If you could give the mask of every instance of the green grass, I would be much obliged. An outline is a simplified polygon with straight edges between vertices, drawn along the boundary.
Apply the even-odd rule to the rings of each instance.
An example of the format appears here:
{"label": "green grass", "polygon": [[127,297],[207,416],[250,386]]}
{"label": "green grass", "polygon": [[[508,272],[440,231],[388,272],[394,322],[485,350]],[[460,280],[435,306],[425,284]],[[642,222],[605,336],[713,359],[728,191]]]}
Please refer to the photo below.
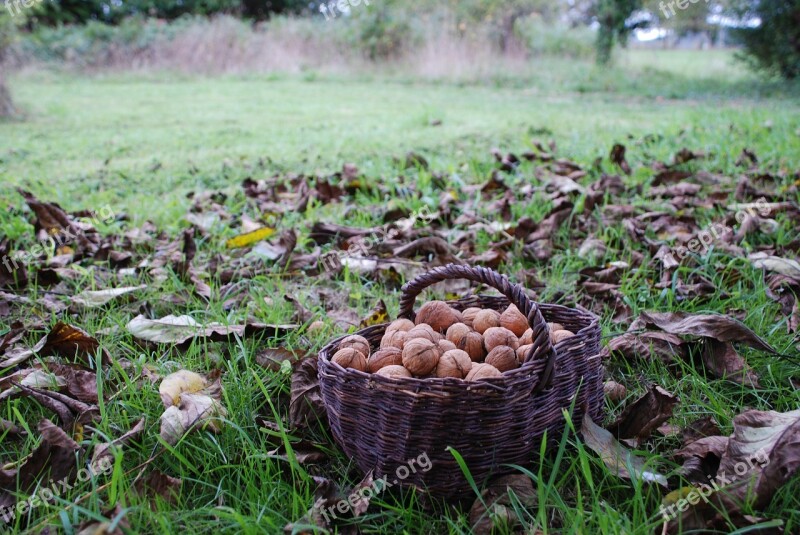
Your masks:
{"label": "green grass", "polygon": [[[187,193],[221,189],[231,194],[225,206],[231,213],[261,216],[239,191],[240,180],[290,172],[333,172],[354,161],[371,182],[395,189],[400,175],[417,184],[422,204],[435,205],[441,192],[427,172],[400,170],[394,160],[412,149],[429,159],[432,172],[446,174],[452,186],[484,183],[494,167],[489,149],[522,152],[535,140],[556,141],[556,156],[575,160],[591,172],[581,182],[586,185],[615,170],[606,159],[614,142],[625,143],[634,173],[626,182],[643,186],[643,194],[628,202],[655,210],[664,204],[646,196],[652,171],[640,164],[669,159],[683,147],[708,153],[708,158],[687,167],[738,178],[742,171],[733,164],[744,147],[756,151],[763,169],[782,172],[779,186],[788,187],[800,162],[800,109],[796,88],[758,79],[728,64],[730,53],[697,54],[633,51],[622,56],[619,67],[602,71],[584,63],[541,60],[542,75],[476,83],[421,82],[398,77],[260,77],[188,78],[162,74],[81,77],[41,72],[16,76],[11,87],[26,116],[23,121],[0,123],[0,194],[6,207],[0,212],[0,232],[30,246],[34,237],[13,187],[21,186],[68,209],[111,207],[117,213],[129,213],[133,225],[150,218],[173,235],[186,226]],[[256,425],[255,416],[285,415],[288,374],[269,372],[254,363],[254,354],[266,344],[318,350],[335,331],[321,295],[362,317],[383,297],[394,317],[399,304],[396,290],[347,272],[342,277],[295,280],[263,275],[248,282],[242,306],[225,311],[219,282],[210,280],[214,294],[210,304],[191,296],[178,306],[164,297],[188,293],[176,277],[150,283],[138,301],[70,315],[65,319],[91,333],[107,330],[100,340],[116,359],[128,359],[137,373],[147,364],[163,375],[181,368],[204,372],[221,366],[229,421],[221,434],[194,433],[172,449],[158,442],[159,385],[129,380],[135,374],[115,367],[102,374],[103,390],[116,392],[100,406],[103,417],[89,443],[120,435],[144,415],[147,427],[142,442],[124,448],[114,475],[80,485],[60,502],[35,509],[28,526],[47,524],[70,534],[81,521],[100,517],[115,497],[133,531],[144,533],[277,533],[311,508],[315,475],[323,474],[345,487],[359,480],[350,460],[334,449],[324,468],[311,468],[274,456],[275,438]],[[651,533],[658,527],[661,492],[649,485],[618,480],[568,429],[555,450],[546,452],[531,473],[539,504],[521,511],[530,532],[597,533]],[[690,365],[671,372],[661,363],[611,363],[609,376],[627,385],[631,402],[653,381],[682,398],[671,423],[681,426],[710,413],[729,434],[733,417],[747,408],[793,410],[800,404],[800,395],[789,380],[797,375],[796,363],[745,350],[765,388],[757,391],[712,378]],[[634,316],[645,309],[736,314],[784,354],[797,354],[777,304],[768,298],[761,274],[745,260],[717,253],[701,260],[696,270],[726,293],[682,301],[673,288],[657,290],[658,270],[649,258],[624,280],[621,291]],[[146,301],[155,317],[185,313],[206,321],[287,323],[293,309],[281,296],[291,294],[328,324],[322,333],[293,333],[288,340],[249,339],[228,343],[195,343],[185,352],[140,347],[122,328]],[[469,533],[467,514],[451,509],[432,516],[410,497],[386,494],[357,523],[363,533]],[[579,291],[578,272],[591,264],[576,255],[580,237],[565,223],[554,238],[556,253],[548,263],[532,263],[515,250],[502,271],[511,274],[533,268],[544,283],[541,300],[557,301]],[[304,243],[311,223],[322,221],[367,227],[378,224],[391,198],[362,192],[352,199],[358,210],[342,205],[319,206],[279,221],[280,229],[294,228]],[[139,465],[159,453],[150,466],[184,481],[175,504],[151,501],[130,491]],[[784,519],[787,532],[797,531],[800,517],[797,479],[780,491],[764,516]],[[627,259],[643,245],[631,241],[620,224],[600,230],[611,249],[602,262]],[[17,399],[0,406],[0,417],[20,424],[36,422],[45,413],[29,400]],[[663,454],[680,446],[676,438],[658,437],[642,446],[642,452],[665,474],[675,467]],[[200,265],[210,258],[238,229],[219,224],[198,241]],[[540,190],[513,204],[513,216],[541,219],[551,204]],[[68,294],[106,286],[88,270],[62,288]],[[34,438],[0,445],[5,463],[33,449]],[[762,244],[785,244],[798,236],[796,222],[781,220],[781,231]],[[530,183],[535,167],[527,163],[506,179],[515,189]],[[485,202],[462,194],[459,201],[490,221],[496,219]],[[723,216],[715,211],[697,210],[700,227]],[[621,331],[607,313],[603,318],[604,335]],[[477,251],[486,250],[495,237],[484,233],[477,238]],[[120,234],[126,228],[116,222],[103,231]],[[32,288],[30,298],[42,297],[46,289]],[[140,282],[138,276],[117,283]],[[324,442],[324,429],[314,435]]]}

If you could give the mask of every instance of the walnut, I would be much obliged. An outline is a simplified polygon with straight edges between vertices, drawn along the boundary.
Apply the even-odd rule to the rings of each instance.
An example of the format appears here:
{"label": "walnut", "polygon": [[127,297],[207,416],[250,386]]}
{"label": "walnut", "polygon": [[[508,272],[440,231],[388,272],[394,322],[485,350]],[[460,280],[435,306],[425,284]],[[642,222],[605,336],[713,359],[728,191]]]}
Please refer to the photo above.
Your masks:
{"label": "walnut", "polygon": [[402,365],[402,350],[395,347],[386,347],[372,354],[367,361],[366,371],[370,373],[375,373],[379,370],[387,366],[394,365]]}
{"label": "walnut", "polygon": [[519,367],[515,350],[507,346],[497,346],[490,351],[485,360],[485,363],[493,366],[501,372],[505,372]]}
{"label": "walnut", "polygon": [[519,340],[514,333],[503,327],[493,327],[486,330],[483,337],[484,339],[484,346],[487,352],[491,352],[491,350],[498,346],[508,346],[514,350],[516,350],[519,346]]}
{"label": "walnut", "polygon": [[414,328],[415,324],[411,320],[407,319],[398,319],[393,322],[387,327],[386,332],[393,331],[408,331]]}
{"label": "walnut", "polygon": [[415,376],[424,376],[430,374],[437,366],[439,359],[439,352],[437,346],[432,342],[425,339],[418,338],[408,341],[405,345],[402,354],[402,358],[403,366]]}
{"label": "walnut", "polygon": [[608,381],[603,384],[604,393],[607,398],[613,402],[617,403],[621,401],[625,398],[627,394],[627,390],[625,386],[621,384],[617,383],[613,381]]}
{"label": "walnut", "polygon": [[502,373],[491,365],[483,363],[473,363],[472,367],[465,379],[468,381],[479,381],[479,380],[497,377],[501,377]]}
{"label": "walnut", "polygon": [[564,330],[564,326],[558,323],[547,323],[549,330],[551,333],[559,330]]}
{"label": "walnut", "polygon": [[522,336],[520,336],[520,346],[532,344],[533,342],[533,331],[531,327],[524,332]]}
{"label": "walnut", "polygon": [[448,351],[457,349],[457,346],[453,342],[443,339],[438,342],[437,347],[441,355]]}
{"label": "walnut", "polygon": [[457,348],[465,351],[470,357],[473,362],[479,362],[484,359],[485,354],[483,338],[479,333],[473,331],[464,336],[456,345]]}
{"label": "walnut", "polygon": [[353,369],[361,371],[366,371],[367,360],[361,352],[352,348],[346,348],[338,351],[332,358],[332,362],[337,364],[346,369]]}
{"label": "walnut", "polygon": [[407,333],[406,341],[414,339],[422,338],[430,341],[436,343],[444,337],[441,334],[436,332],[427,324],[421,324],[416,326]]}
{"label": "walnut", "polygon": [[339,350],[347,348],[352,348],[362,353],[365,358],[370,356],[370,344],[364,337],[357,335],[352,335],[343,339],[339,344]]}
{"label": "walnut", "polygon": [[469,373],[473,364],[468,354],[462,350],[454,349],[443,354],[440,359],[435,370],[435,376],[441,378],[450,377],[462,379]]}
{"label": "walnut", "polygon": [[555,345],[565,340],[574,336],[574,333],[567,330],[557,330],[559,331],[552,332],[550,336],[552,345]]}
{"label": "walnut", "polygon": [[511,304],[500,316],[500,325],[514,333],[518,337],[522,336],[529,327],[527,319],[519,310],[515,305]]}
{"label": "walnut", "polygon": [[522,345],[516,350],[517,359],[520,364],[524,363],[524,362],[528,355],[533,345],[534,344],[528,344]]}
{"label": "walnut", "polygon": [[464,336],[471,332],[473,332],[472,329],[463,323],[456,323],[449,327],[446,333],[446,339],[457,345]]}
{"label": "walnut", "polygon": [[489,309],[485,310],[481,310],[475,317],[473,321],[473,329],[481,334],[490,328],[500,326],[500,314],[494,310]]}
{"label": "walnut", "polygon": [[407,369],[400,365],[389,365],[377,371],[376,374],[385,377],[392,379],[408,378],[412,378],[412,375]]}
{"label": "walnut", "polygon": [[473,323],[475,317],[482,309],[474,307],[466,308],[462,313],[462,322],[470,328],[474,328]]}
{"label": "walnut", "polygon": [[398,349],[402,349],[405,343],[408,338],[408,332],[399,330],[392,331],[387,331],[384,335],[381,341],[380,345],[381,349],[389,347],[393,347]]}
{"label": "walnut", "polygon": [[431,326],[433,330],[442,333],[446,331],[450,326],[461,321],[461,313],[452,308],[446,303],[442,301],[431,301],[423,305],[418,312],[415,321],[416,325],[427,324]]}
{"label": "walnut", "polygon": [[314,321],[308,326],[307,331],[308,334],[318,334],[324,332],[326,328],[326,324],[323,322],[318,320]]}

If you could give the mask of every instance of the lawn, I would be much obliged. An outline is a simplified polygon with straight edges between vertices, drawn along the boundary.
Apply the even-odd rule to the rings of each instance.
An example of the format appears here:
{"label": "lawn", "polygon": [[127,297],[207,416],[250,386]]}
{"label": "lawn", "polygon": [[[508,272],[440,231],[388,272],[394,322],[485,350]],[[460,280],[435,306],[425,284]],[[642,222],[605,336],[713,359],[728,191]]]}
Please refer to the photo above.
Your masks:
{"label": "lawn", "polygon": [[[623,220],[604,217],[607,206],[625,204],[643,212],[665,212],[695,232],[719,221],[732,221],[736,184],[748,169],[736,163],[745,148],[754,153],[776,201],[799,203],[800,103],[796,87],[761,80],[730,64],[731,53],[630,51],[605,72],[581,61],[538,60],[529,73],[476,83],[413,80],[401,75],[303,76],[197,78],[158,73],[81,76],[43,71],[21,73],[12,79],[12,91],[27,115],[20,121],[0,123],[0,233],[22,250],[34,246],[33,219],[16,186],[69,211],[109,209],[120,218],[97,225],[105,236],[118,236],[153,221],[152,242],[129,246],[135,262],[122,270],[88,258],[68,266],[53,284],[33,280],[22,293],[31,301],[10,303],[0,318],[0,333],[19,318],[32,327],[23,340],[30,346],[59,319],[93,334],[115,362],[97,372],[99,418],[74,437],[86,447],[119,437],[144,417],[144,433],[117,453],[114,469],[17,518],[11,529],[38,532],[45,526],[73,534],[82,521],[106,519],[141,533],[279,533],[311,508],[318,475],[346,489],[360,481],[352,462],[332,445],[324,424],[302,433],[286,429],[291,370],[289,366],[265,367],[257,357],[266,346],[313,354],[384,300],[393,319],[398,309],[398,288],[386,274],[347,270],[310,276],[262,259],[257,275],[228,281],[208,266],[217,259],[254,260],[224,245],[254,221],[297,236],[297,254],[314,251],[310,228],[317,222],[365,228],[381,227],[388,209],[436,211],[448,195],[455,213],[430,229],[419,223],[410,234],[442,236],[466,260],[496,248],[525,216],[540,223],[560,201],[544,184],[553,171],[546,163],[524,161],[509,171],[497,171],[513,198],[506,213],[470,186],[485,184],[499,166],[490,150],[523,154],[541,141],[557,159],[573,160],[586,173],[576,178],[582,188],[619,173],[625,193],[609,192],[585,212],[586,189],[565,194],[574,211],[549,237],[550,255],[531,258],[521,242],[508,244],[498,269],[516,279],[527,274],[543,283],[535,289],[541,301],[585,305],[600,316],[605,342],[616,337],[644,310],[727,314],[740,320],[777,350],[778,356],[747,348],[738,348],[759,379],[759,389],[714,375],[689,361],[668,364],[659,359],[609,359],[607,377],[627,387],[622,401],[607,401],[608,422],[655,384],[681,398],[669,423],[679,430],[701,417],[713,416],[725,437],[732,433],[734,416],[749,408],[786,412],[800,407],[798,339],[748,254],[762,249],[797,259],[797,212],[774,214],[775,231],[748,235],[738,253],[721,246],[691,257],[675,271],[663,272],[647,239],[676,247],[677,234],[650,225],[636,240]],[[569,427],[531,473],[535,496],[516,512],[529,533],[651,533],[661,529],[659,507],[666,491],[639,479],[618,479]],[[146,379],[181,369],[207,374],[220,369],[227,419],[220,433],[194,432],[173,446],[159,440],[159,417],[163,410],[157,384]],[[200,322],[304,324],[285,336],[244,336],[222,342],[196,340],[181,347],[141,342],[125,328],[139,313],[151,318],[187,314]],[[351,522],[364,533],[469,533],[468,511],[446,507],[432,514],[412,495],[386,494],[374,499],[367,513]],[[330,176],[348,162],[358,167],[359,185],[337,202],[312,201],[304,210],[269,211],[242,191],[243,179],[291,181],[295,174]],[[166,268],[155,273],[152,262],[199,219],[186,217],[192,207],[194,215],[217,214],[195,231],[197,275],[209,286],[207,298],[197,294],[192,281]],[[3,463],[16,462],[37,447],[36,421],[51,413],[24,396],[2,401],[0,417],[28,430],[27,437],[0,443]],[[682,201],[656,191],[654,162],[672,163],[682,148],[702,155],[677,167],[690,177],[715,176]],[[652,469],[674,476],[681,463],[669,455],[681,446],[681,434],[657,433],[635,448]],[[800,482],[796,477],[782,487],[759,517],[782,520],[787,533],[800,530]],[[182,480],[180,494],[168,500],[132,490],[139,476],[154,470]],[[98,308],[79,307],[70,299],[82,291],[141,284],[147,288]],[[615,262],[628,263],[613,293],[589,294],[585,273]],[[285,451],[287,443],[303,449],[300,436],[322,445],[325,461],[304,463]],[[614,143],[625,144],[632,173],[626,176],[608,157]],[[596,256],[579,248],[589,234],[606,244]],[[425,157],[430,168],[403,165],[409,151]],[[436,265],[436,254],[417,256],[422,266]],[[686,290],[702,280],[711,284],[711,292]],[[64,305],[52,315],[42,303],[53,300]],[[471,248],[456,243],[463,232],[471,233]],[[52,259],[43,257],[30,266],[32,273]],[[456,217],[487,224],[477,230]],[[320,243],[323,253],[342,244]],[[18,369],[0,370],[0,381]],[[304,316],[285,294],[299,302]]]}

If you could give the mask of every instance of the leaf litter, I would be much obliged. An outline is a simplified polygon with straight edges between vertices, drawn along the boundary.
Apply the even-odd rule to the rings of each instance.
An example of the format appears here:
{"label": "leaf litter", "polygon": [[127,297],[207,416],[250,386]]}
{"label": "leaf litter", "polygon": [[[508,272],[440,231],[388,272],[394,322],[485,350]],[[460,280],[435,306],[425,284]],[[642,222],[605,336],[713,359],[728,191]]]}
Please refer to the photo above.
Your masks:
{"label": "leaf litter", "polygon": [[[123,213],[106,220],[115,231],[98,232],[96,213],[67,211],[21,190],[36,240],[49,244],[42,253],[13,268],[0,264],[0,318],[12,318],[0,343],[0,396],[10,399],[28,398],[56,416],[58,426],[45,417],[35,427],[41,445],[0,474],[0,505],[15,505],[18,493],[31,489],[46,471],[53,477],[72,477],[80,459],[104,459],[150,432],[155,423],[140,419],[114,438],[98,440],[90,457],[83,435],[99,417],[97,375],[114,367],[132,374],[135,367],[103,342],[114,330],[92,334],[66,321],[66,311],[76,318],[95,309],[117,309],[129,315],[124,331],[141,345],[185,351],[194,345],[254,338],[271,342],[253,357],[266,373],[290,376],[284,423],[262,418],[262,426],[277,437],[291,431],[297,460],[311,465],[327,464],[326,445],[302,437],[326,423],[312,347],[291,348],[282,343],[288,336],[333,319],[339,332],[382,323],[391,318],[382,300],[367,317],[359,318],[328,283],[348,272],[392,290],[428,268],[453,262],[501,269],[517,256],[535,267],[516,274],[531,288],[544,288],[539,269],[573,251],[586,265],[568,284],[547,296],[549,300],[581,306],[628,329],[610,338],[602,356],[609,362],[637,363],[657,359],[676,374],[687,363],[704,374],[756,391],[762,381],[737,347],[781,358],[778,351],[733,315],[634,310],[626,297],[625,282],[646,272],[653,289],[673,291],[678,302],[702,302],[743,280],[738,270],[726,272],[727,281],[703,273],[703,257],[713,253],[740,257],[759,270],[789,334],[800,328],[798,243],[770,241],[770,233],[800,212],[787,191],[773,189],[754,152],[744,149],[739,161],[746,174],[738,179],[691,168],[708,155],[683,148],[668,162],[651,162],[652,179],[645,193],[631,178],[645,166],[620,142],[611,149],[607,161],[625,176],[598,172],[556,155],[555,143],[534,142],[532,150],[519,155],[494,151],[495,166],[486,182],[452,187],[461,178],[433,173],[434,198],[423,219],[404,205],[430,201],[415,183],[401,175],[397,188],[369,181],[353,163],[330,176],[288,175],[244,180],[239,191],[248,213],[229,214],[232,191],[193,194],[186,229],[174,239],[148,221],[134,228]],[[606,382],[606,395],[624,408],[605,428],[587,418],[581,423],[581,439],[613,476],[665,488],[665,505],[674,504],[710,479],[723,479],[745,462],[749,472],[728,489],[665,520],[664,530],[745,528],[760,520],[742,511],[764,507],[797,471],[800,447],[797,412],[746,410],[734,418],[730,437],[707,415],[681,430],[670,422],[681,399],[655,384],[634,400],[627,390],[642,391],[625,378]],[[173,445],[195,430],[222,432],[226,416],[221,375],[179,370],[160,379],[159,391],[165,410],[159,422],[161,439]],[[210,303],[220,298],[231,312],[248,302],[247,282],[273,276],[302,289],[303,281],[319,281],[314,292],[287,293],[284,300],[294,311],[292,321],[269,325],[251,319],[223,324],[205,321],[185,306],[195,297]],[[516,505],[536,507],[537,496],[527,475],[502,476],[487,486],[468,514],[476,533],[489,533],[501,525],[513,530],[524,526]],[[379,194],[396,200],[371,212],[384,224],[363,228],[316,220],[304,228],[281,229],[283,219],[321,205],[352,211],[356,194]],[[181,480],[156,470],[136,478],[135,492],[170,501],[180,492]],[[327,477],[316,476],[315,506],[334,503],[346,495]],[[174,278],[187,288],[166,296],[157,313],[142,299]],[[724,228],[707,244],[700,216],[714,210],[730,212],[719,222]],[[316,506],[295,527],[351,529],[321,517]],[[545,202],[537,214],[514,217],[512,207],[536,195]],[[21,422],[1,420],[0,434],[7,439],[26,437]],[[406,170],[431,168],[423,156],[411,153],[397,163]],[[0,254],[7,259],[24,252],[25,244],[0,239]],[[481,291],[476,285],[458,284],[449,289],[456,298]],[[136,384],[159,382],[159,374],[144,365]],[[680,437],[681,446],[669,451],[656,436]],[[669,457],[681,464],[668,478],[660,472]],[[622,244],[602,230],[616,225],[623,230]],[[107,401],[121,385],[111,383],[101,396]],[[357,504],[355,518],[371,507],[368,501]],[[96,529],[110,524],[86,522],[80,529]],[[648,457],[627,448],[648,448]],[[120,513],[112,508],[104,512],[108,519]],[[32,292],[32,281],[48,290]],[[633,196],[644,199],[643,204],[630,205]],[[85,286],[84,271],[91,274],[91,284]],[[285,455],[280,444],[271,454]],[[754,463],[763,454],[769,463]],[[719,515],[721,504],[731,514]]]}

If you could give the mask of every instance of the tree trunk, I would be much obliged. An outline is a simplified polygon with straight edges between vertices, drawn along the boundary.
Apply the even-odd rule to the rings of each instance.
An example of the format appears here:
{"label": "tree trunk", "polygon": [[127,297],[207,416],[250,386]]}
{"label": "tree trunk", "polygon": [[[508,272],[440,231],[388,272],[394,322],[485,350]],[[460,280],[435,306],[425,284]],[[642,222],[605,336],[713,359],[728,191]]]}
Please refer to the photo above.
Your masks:
{"label": "tree trunk", "polygon": [[9,117],[15,114],[15,110],[11,97],[10,91],[8,89],[2,76],[0,76],[0,117]]}

